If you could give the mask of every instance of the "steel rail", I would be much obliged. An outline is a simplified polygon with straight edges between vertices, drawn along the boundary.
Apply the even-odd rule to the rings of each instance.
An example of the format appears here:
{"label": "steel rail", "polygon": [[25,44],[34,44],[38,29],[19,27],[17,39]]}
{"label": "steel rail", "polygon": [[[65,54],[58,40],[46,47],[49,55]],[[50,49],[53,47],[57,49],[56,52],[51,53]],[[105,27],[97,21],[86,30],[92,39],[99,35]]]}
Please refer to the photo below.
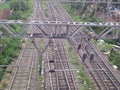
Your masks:
{"label": "steel rail", "polygon": [[[50,85],[52,86],[50,87],[51,90],[55,90],[53,89],[55,87],[53,86],[53,82],[52,82],[52,73],[49,73],[50,74]],[[48,63],[48,66],[50,71],[51,69],[50,63]],[[47,59],[50,60],[47,52]],[[49,53],[50,56],[50,53]],[[48,51],[47,51],[48,52]]]}
{"label": "steel rail", "polygon": [[[94,70],[94,68],[97,68],[95,66],[96,63],[93,64],[93,62],[91,62],[93,68],[93,71],[97,72],[98,77],[99,76],[100,79],[103,83],[106,89],[109,90],[106,84],[104,81],[103,77],[101,77],[101,75],[98,70]],[[85,66],[86,66],[91,75],[92,74],[92,71],[90,70],[89,69],[91,66],[88,63],[84,63]],[[100,83],[98,87],[102,89],[104,87],[100,85]],[[92,75],[93,76],[93,78],[95,77],[96,78],[96,75],[94,74]],[[80,55],[80,57],[82,57],[81,54],[79,54],[81,52],[79,51],[79,53],[78,54]],[[83,51],[84,50],[84,46],[82,46]],[[90,52],[89,55],[86,56],[89,57],[90,54]],[[105,71],[103,70],[104,72],[106,72],[106,70]],[[83,42],[82,42],[83,43]],[[83,45],[84,45],[84,44]],[[96,60],[96,59],[95,59]],[[98,80],[98,79],[97,79]],[[98,81],[97,81],[98,82]]]}
{"label": "steel rail", "polygon": [[[96,51],[96,49],[94,49],[95,48],[95,46],[93,47],[93,44],[91,42],[88,42],[88,43],[91,48],[95,53],[97,58],[98,57],[99,60],[98,61],[100,64],[99,65],[101,65],[101,67],[103,67],[107,69],[107,72],[111,73],[113,78],[114,77],[114,80],[113,81],[116,80],[117,81],[116,84],[114,83],[116,86],[117,82],[119,83],[118,85],[119,87],[120,88],[119,84],[120,84],[120,82],[117,80],[116,76],[114,74],[111,70],[110,68],[108,68],[108,65],[104,62],[106,59],[105,57],[102,57],[102,55],[101,54],[98,54],[98,52]],[[108,76],[110,77],[108,73]],[[117,86],[116,87],[117,87]]]}
{"label": "steel rail", "polygon": [[[73,86],[75,90],[77,90],[79,87],[76,86],[73,76],[73,72],[70,66],[70,64],[68,60],[68,54],[67,54],[62,40],[61,40],[57,43],[61,43],[63,48],[64,49],[60,49],[66,54],[64,54],[66,59],[67,64],[70,72],[69,72],[71,76],[71,81],[73,81],[72,84],[73,82]],[[65,19],[66,18],[67,20],[67,17],[65,17],[64,19],[64,15],[65,14],[61,14],[61,11],[60,12],[61,8],[57,8],[60,6],[56,4],[58,3],[54,2],[55,3],[56,3],[54,7],[59,15],[61,15],[60,19],[62,19],[63,22]],[[62,11],[62,13],[64,13],[64,11]],[[57,7],[56,8],[56,6],[57,6]],[[70,18],[70,17],[69,16],[69,18]],[[59,19],[59,18],[58,17],[58,19]],[[63,61],[63,63],[64,63],[64,62]],[[66,69],[65,70],[66,72]],[[74,75],[75,75],[75,74],[74,73]],[[73,88],[72,87],[72,89],[73,89]]]}
{"label": "steel rail", "polygon": [[[109,90],[109,89],[104,81],[104,79],[99,72],[100,71],[95,70],[97,71],[95,71],[104,85],[104,87],[102,86],[100,87],[101,89],[105,87],[105,89]],[[90,63],[93,65],[90,65],[94,68],[93,69],[97,68],[96,65],[97,62],[93,64],[93,62]],[[92,52],[92,51],[88,49],[89,47],[87,49],[86,53],[87,51],[88,54],[87,55],[89,58],[90,52]],[[89,66],[85,63],[83,64],[87,66],[85,67],[87,67]],[[83,45],[85,45],[85,42],[82,42]],[[84,51],[84,46],[82,48]],[[95,77],[94,74],[93,77]],[[91,49],[92,48],[90,48],[90,49]],[[96,60],[96,59],[95,58],[95,60]],[[98,59],[97,58],[97,60],[98,60]],[[89,69],[90,68],[88,68],[88,69]],[[99,68],[98,67],[98,69],[99,69]],[[101,69],[101,68],[100,67],[100,69]],[[91,71],[90,70],[90,72],[91,72]],[[106,71],[105,70],[105,72],[106,72]]]}
{"label": "steel rail", "polygon": [[[75,89],[75,90],[79,89],[78,88],[76,85],[73,74],[73,69],[71,69],[72,66],[68,60],[69,59],[68,56],[69,58],[68,54],[67,50],[66,50],[64,42],[61,40],[61,45],[62,43],[63,50],[65,54],[67,63],[68,63],[69,70],[72,77],[73,82]],[[63,61],[63,63],[64,63],[64,62]]]}
{"label": "steel rail", "polygon": [[[98,81],[98,79],[96,79],[97,77],[95,77],[93,73],[92,73],[90,69],[89,71],[90,66],[85,63],[86,64],[84,64],[87,69],[86,71],[88,71],[92,77],[95,83],[100,90],[102,90],[103,86],[101,86],[101,85]],[[81,60],[82,57],[81,53],[80,52],[79,50],[79,54],[77,48],[75,44],[76,44],[75,40],[71,41],[71,39],[69,39],[69,41],[72,46],[73,50],[77,53]],[[98,77],[100,78],[101,79],[100,75],[98,73]],[[77,43],[79,42],[78,40]],[[83,52],[82,50],[81,52]],[[83,47],[84,49],[84,46]],[[81,61],[81,62],[82,62],[83,61]]]}
{"label": "steel rail", "polygon": [[[53,90],[54,90],[58,89],[59,90],[58,79],[58,76],[56,72],[50,72],[50,71],[52,68],[53,62],[51,65],[50,60],[50,56],[54,53],[50,53],[54,51],[50,50],[51,49],[54,47],[49,46],[46,53],[47,60],[49,60],[49,62],[47,64],[48,68],[48,72],[50,76],[49,75],[50,81],[50,88],[48,89]],[[45,72],[44,75],[45,73],[44,78],[44,89],[46,90],[45,86],[46,84],[46,77],[45,76],[47,72],[46,71],[45,69],[44,71]],[[56,84],[51,80],[55,78],[56,77],[57,82],[56,85],[57,88],[54,88],[56,87],[52,84]],[[48,40],[44,39],[44,46],[46,46],[47,41]],[[50,27],[48,26],[46,27],[44,28],[47,29]],[[46,20],[46,18],[45,17],[41,18]],[[55,77],[53,77],[53,76],[55,73]],[[44,68],[46,69],[46,67]],[[42,13],[43,13],[43,12],[42,11]],[[42,15],[43,17],[43,14]],[[55,65],[55,62],[54,63]],[[54,65],[54,67],[55,67],[55,66]],[[47,85],[47,87],[48,87],[48,86]]]}
{"label": "steel rail", "polygon": [[[50,19],[52,20],[55,20],[56,22],[57,18],[56,17],[57,13],[53,6],[52,6],[50,2],[48,2],[48,6],[50,11],[51,11],[53,17],[54,16],[55,17]],[[57,51],[58,56],[59,57],[55,59],[57,60],[58,58],[60,60],[60,64],[62,65],[60,65],[63,71],[65,76],[64,77],[67,77],[65,72],[64,69],[63,64],[62,64],[60,56],[58,52]],[[70,90],[70,88],[68,84],[68,80],[65,78],[65,80],[67,83],[68,90]],[[56,43],[54,39],[53,40],[54,45],[56,48]],[[51,32],[54,32],[54,30],[52,30],[52,25],[51,27]],[[58,89],[62,88],[62,86],[61,88],[58,84],[59,88]],[[56,15],[53,15],[53,13],[54,11],[55,13],[54,14]],[[59,83],[59,78],[58,80]],[[57,76],[59,77],[59,75]],[[51,9],[52,9],[53,10],[51,10]]]}
{"label": "steel rail", "polygon": [[[30,67],[28,69],[29,69],[31,70],[27,73],[29,73],[28,78],[29,76],[27,83],[27,87],[26,85],[27,90],[28,90],[30,86],[31,76],[33,69],[34,61],[35,61],[34,57],[34,53],[32,56],[32,60],[30,62]],[[19,71],[20,67],[17,67],[15,71],[9,86],[9,89],[7,90],[12,90],[12,89],[14,85],[14,84],[18,84],[16,83],[14,83],[16,79],[17,75],[20,70]],[[26,42],[25,48],[24,48],[20,57],[18,60],[17,66],[18,64],[19,66],[23,63],[21,62],[25,59],[22,59],[24,56],[28,48],[28,44],[27,43],[29,42]],[[25,66],[27,67],[29,66]],[[29,40],[28,39],[28,41],[29,41]],[[35,51],[34,52],[35,54]],[[21,88],[22,88],[22,87],[21,86]],[[27,69],[27,68],[26,68],[26,69]]]}
{"label": "steel rail", "polygon": [[[54,51],[54,47],[52,43],[52,46],[48,47],[50,48],[50,50],[48,49],[46,53],[47,53],[47,57],[49,61],[48,64],[49,69],[48,72],[51,70],[54,70],[56,65],[56,63],[55,62],[51,64],[50,61],[52,60],[48,57],[52,56],[50,57],[54,57],[53,60],[53,61],[57,59],[55,59]],[[53,84],[54,83],[55,83],[54,81],[53,83],[52,81],[53,77],[52,79],[52,74],[55,73],[55,77],[54,78],[56,77],[56,90],[57,88],[59,90],[58,78],[58,74],[56,72],[51,72],[50,75],[50,79],[51,87],[52,89],[50,90],[55,90]],[[54,64],[54,68],[52,68],[52,64]],[[49,53],[48,54],[48,52],[49,52]],[[50,53],[51,53],[51,54],[50,55]],[[46,72],[46,71],[45,70],[45,72]]]}
{"label": "steel rail", "polygon": [[[106,74],[106,77],[108,77],[112,84],[113,83],[113,85],[116,87],[117,90],[119,90],[119,87],[116,85],[117,84],[117,82],[115,83],[116,82],[111,79],[111,77],[109,75],[106,71],[103,71]],[[103,66],[102,66],[98,63],[99,61],[98,59],[100,59],[99,57],[96,57],[96,56],[99,56],[97,55],[95,56],[95,57],[97,58],[98,61],[96,61],[96,63],[93,64],[93,63],[91,63],[94,68],[97,67],[95,65],[98,64],[100,68],[100,70]],[[92,46],[90,44],[87,45],[90,47],[87,51],[90,56],[90,52],[91,52],[91,50],[89,50],[89,49],[92,49],[93,50],[93,48],[91,48]],[[108,72],[110,69],[105,65],[105,63],[104,64],[105,67],[103,67],[107,69]],[[106,88],[110,88],[106,85],[106,83],[104,83],[105,84]],[[112,74],[113,76],[112,77],[115,77],[114,74]],[[114,80],[117,80],[118,81],[117,79],[114,78]],[[99,72],[97,71],[99,76]],[[87,41],[85,41],[85,44]],[[112,73],[111,70],[110,73]],[[103,81],[104,82],[104,80],[102,79]],[[109,90],[109,89],[106,89]],[[94,51],[96,53],[95,51]],[[82,42],[83,43],[83,42]],[[88,42],[89,43],[89,42]],[[83,47],[84,48],[84,47]],[[102,61],[103,61],[103,60]],[[103,78],[103,77],[102,78]],[[118,85],[119,85],[119,84]]]}
{"label": "steel rail", "polygon": [[[35,48],[31,48],[31,47],[28,43],[29,40],[30,42],[30,39],[27,39],[27,40],[24,47],[21,55],[19,59],[18,60],[18,64],[17,62],[18,66],[20,66],[20,64],[25,63],[23,58],[27,56],[24,55],[30,55],[26,53],[29,52],[27,53],[33,52],[32,56],[29,57],[32,59],[28,60],[31,62],[29,63],[28,61],[29,66],[30,65],[29,69],[25,68],[25,72],[30,73],[27,75],[28,79],[26,82],[23,82],[26,83],[25,86],[17,85],[18,84],[24,84],[22,83],[21,83],[17,82],[19,83],[15,82],[16,79],[18,82],[17,78],[17,74],[19,73],[23,73],[19,70],[23,70],[19,68],[21,67],[19,67],[16,68],[13,76],[11,80],[10,85],[9,84],[8,90],[12,90],[14,86],[15,83],[15,88],[14,89],[18,86],[22,86],[17,88],[19,90],[19,89],[24,87],[24,89],[29,90],[31,88],[30,85],[32,77],[34,66],[36,58],[35,60],[35,58],[36,54],[35,56],[36,52],[36,49]],[[28,31],[32,33],[34,31],[30,30],[32,31]],[[33,17],[34,20],[35,16],[35,14]],[[28,67],[27,65],[26,67]],[[36,10],[35,11],[36,13]]]}
{"label": "steel rail", "polygon": [[[68,12],[61,6],[61,4],[59,3],[59,1],[56,1],[54,0],[54,2],[56,7],[55,8],[57,9],[58,8],[58,10],[57,10],[59,14],[61,13],[62,18],[64,18],[64,19],[62,19],[62,21],[69,21],[69,22],[74,22],[69,14],[68,14]],[[63,13],[64,13],[64,14]],[[65,18],[64,17],[65,17]]]}
{"label": "steel rail", "polygon": [[[53,6],[50,3],[52,10],[54,10],[54,12],[56,12],[55,14],[59,14],[56,11],[58,10],[55,9],[54,6]],[[71,71],[67,58],[66,58],[67,61],[66,62],[68,66],[67,68],[69,68],[70,70]],[[62,18],[56,16],[55,20],[60,20]],[[71,77],[73,81],[73,83],[74,83],[73,77]],[[59,42],[55,43],[59,45],[61,44],[58,44]],[[65,50],[62,51],[65,53]],[[65,55],[66,57],[68,56]],[[64,48],[63,45],[62,46]],[[63,65],[64,66],[64,64]],[[70,73],[71,74],[71,72]],[[68,85],[70,87],[69,85]],[[61,40],[60,40],[61,41]],[[60,48],[60,47],[59,48]],[[61,49],[62,49],[62,48]],[[64,54],[63,54],[64,55]],[[62,58],[61,58],[62,59]],[[64,62],[63,63],[64,63]],[[72,76],[72,75],[71,75]],[[66,77],[67,78],[67,77]],[[68,81],[69,81],[69,80]],[[75,85],[75,84],[74,84]],[[75,87],[75,86],[74,87]]]}
{"label": "steel rail", "polygon": [[[14,85],[15,79],[16,81],[17,74],[20,70],[19,71],[20,67],[17,67],[11,81],[10,86],[9,84],[9,89],[7,90],[12,90],[12,89]],[[20,65],[22,63],[22,59],[25,54],[24,54],[26,51],[28,45],[27,43],[24,49],[20,58],[19,59],[18,63],[16,64]],[[32,63],[34,62],[30,62],[30,65],[31,70],[29,72],[30,74],[32,71],[32,67],[34,66],[31,66]],[[29,77],[29,81],[27,81],[28,85],[27,84],[27,88],[30,83],[30,79]],[[31,74],[28,76],[30,77]],[[33,58],[34,56],[31,57]],[[24,60],[24,59],[23,58],[23,60]],[[32,60],[33,60],[33,59],[32,59]]]}
{"label": "steel rail", "polygon": [[[104,75],[106,75],[106,78],[108,78],[108,79],[106,79],[108,81],[109,79],[110,83],[112,83],[113,85],[112,87],[115,87],[115,89],[119,90],[118,86],[116,84],[111,78],[107,72],[107,70],[104,71],[104,70],[98,72],[98,75],[99,73],[104,72],[101,74],[101,77],[104,76],[103,81],[104,81],[105,86],[106,86],[107,90],[109,90],[111,88],[111,86],[105,84],[108,84],[108,83],[105,83],[105,79],[104,78],[105,78],[105,76]],[[96,63],[94,62],[92,63],[92,66],[94,66],[95,68],[100,68],[100,69],[103,68],[101,66],[99,63]],[[94,64],[96,64],[94,65]],[[95,65],[97,65],[95,66]],[[104,74],[103,74],[104,73]]]}
{"label": "steel rail", "polygon": [[[93,78],[94,80],[100,89],[101,86],[100,85],[94,77]],[[94,75],[89,71],[92,76]],[[57,4],[57,6],[58,6],[58,5]],[[63,16],[64,16],[64,15],[63,14]],[[68,19],[68,21],[69,21],[69,20]]]}
{"label": "steel rail", "polygon": [[59,45],[58,42],[55,42],[58,40],[54,41],[57,48],[56,53],[57,54],[59,59],[64,73],[65,79],[67,84],[68,90],[71,90],[68,79],[65,69],[63,62],[62,64],[62,59],[60,55],[59,48],[57,45]]}
{"label": "steel rail", "polygon": [[[54,18],[52,18],[52,20],[57,20],[56,15],[55,14],[57,14],[55,10],[53,7],[50,3],[48,4],[49,5],[49,8],[51,10],[51,14],[52,12],[55,12],[55,14],[52,14],[52,17],[53,17],[53,15],[54,15]],[[63,69],[63,65],[62,62],[61,63]],[[66,77],[66,75],[65,72],[64,72],[65,77]],[[67,81],[67,84],[68,82],[66,78],[65,79]],[[68,88],[70,89],[68,85]],[[61,88],[60,86],[59,88]],[[59,56],[60,59],[60,56]],[[52,9],[52,10],[51,9]],[[54,40],[54,39],[53,39]],[[54,42],[54,41],[53,41]],[[59,55],[59,54],[58,54]],[[60,60],[61,61],[61,60]]]}
{"label": "steel rail", "polygon": [[[30,84],[31,80],[34,67],[35,61],[35,57],[33,55],[32,60],[33,58],[31,65],[29,76],[28,78],[27,89],[28,90],[30,89]],[[34,55],[35,55],[37,51],[35,50],[33,54]]]}
{"label": "steel rail", "polygon": [[[16,74],[17,76],[17,72],[19,68],[20,67],[17,67],[13,76],[10,84],[8,90],[11,90],[14,82],[15,80]],[[19,66],[22,59],[22,55],[24,55],[24,53],[25,49],[24,50],[21,55],[19,59],[18,57],[18,60],[17,65]],[[27,46],[27,41],[25,44],[25,47]]]}

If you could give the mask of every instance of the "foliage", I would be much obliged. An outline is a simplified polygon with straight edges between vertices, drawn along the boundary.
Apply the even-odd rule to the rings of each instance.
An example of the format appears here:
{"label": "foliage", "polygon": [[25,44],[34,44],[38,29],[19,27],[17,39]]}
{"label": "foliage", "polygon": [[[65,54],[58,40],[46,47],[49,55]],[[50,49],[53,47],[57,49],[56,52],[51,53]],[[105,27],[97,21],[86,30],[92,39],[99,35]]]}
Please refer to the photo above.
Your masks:
{"label": "foliage", "polygon": [[0,80],[1,80],[4,73],[3,70],[4,69],[0,67]]}
{"label": "foliage", "polygon": [[71,9],[73,9],[80,10],[82,5],[81,3],[75,3],[71,2],[70,5],[71,5]]}
{"label": "foliage", "polygon": [[3,10],[4,8],[9,9],[10,7],[9,8],[9,3],[0,3],[0,10]]}
{"label": "foliage", "polygon": [[24,20],[30,16],[33,10],[33,1],[31,0],[26,0],[22,1],[24,0],[19,1],[15,0],[11,0],[13,1],[9,2],[10,9],[13,10],[12,14],[11,19],[16,20],[20,20],[20,19]]}
{"label": "foliage", "polygon": [[[100,22],[104,21],[96,17],[94,17],[94,12],[95,14],[94,9],[90,16],[88,16],[88,11],[85,11],[88,9],[84,8],[85,10],[84,9],[85,17],[80,16],[83,14],[80,14],[80,8],[77,7],[80,7],[80,3],[74,4],[76,3],[72,4],[74,3],[69,4],[65,3],[67,4],[63,3],[62,4],[63,6],[67,12],[71,15],[73,19],[77,22],[81,21],[81,19],[84,19],[84,21],[95,22]],[[98,34],[102,31],[103,31],[105,27],[92,27],[94,31]],[[71,9],[70,10],[70,8],[71,8]]]}
{"label": "foliage", "polygon": [[[0,44],[2,44],[3,48],[3,50],[0,54],[0,65],[6,65],[10,64],[13,60],[13,58],[17,58],[19,50],[21,49],[21,39],[9,38],[11,37],[3,38],[4,37],[0,38]],[[20,0],[22,1],[16,0],[8,0],[6,1],[10,1],[2,4],[2,6],[0,3],[0,8],[6,8],[6,7],[11,9],[13,10],[12,14],[11,19],[20,19],[19,4],[21,4],[21,12],[22,14],[21,19],[25,19],[24,20],[28,18],[32,13],[33,9],[33,1],[31,0]],[[14,32],[18,32],[20,31],[22,27],[19,25],[9,25],[16,31]],[[6,67],[5,68],[1,67],[0,68],[0,80],[1,80],[4,74]],[[5,33],[6,33],[4,29],[0,27],[0,31],[4,32]]]}
{"label": "foliage", "polygon": [[[20,44],[21,40],[19,39],[5,38],[3,39],[2,39],[0,43],[2,43],[4,47],[3,46],[3,50],[0,54],[0,65],[6,65],[10,64],[10,62],[14,59],[12,58],[17,58],[19,49],[20,49]],[[3,75],[5,73],[3,72],[5,68],[0,68],[0,81]]]}
{"label": "foliage", "polygon": [[113,51],[111,52],[109,57],[110,59],[113,63],[114,64],[118,66],[118,69],[120,69],[120,51],[111,50]]}
{"label": "foliage", "polygon": [[86,77],[85,71],[84,73],[81,69],[79,72],[79,74],[84,81],[84,89],[82,90],[87,90],[91,89],[94,90],[94,88],[91,83],[91,82],[87,76]]}
{"label": "foliage", "polygon": [[116,41],[118,40],[110,39],[104,39],[105,42],[109,44],[116,44]]}
{"label": "foliage", "polygon": [[24,1],[13,1],[9,3],[10,7],[10,9],[14,9],[14,11],[19,11],[21,8],[21,11],[25,11],[29,9],[28,2],[26,0]]}
{"label": "foliage", "polygon": [[98,42],[97,45],[97,46],[101,52],[106,52],[111,51],[111,50],[113,46],[112,44],[105,43],[102,45],[101,46]]}
{"label": "foliage", "polygon": [[65,10],[70,14],[74,21],[75,20],[77,22],[78,22],[82,19],[80,17],[82,16],[79,16],[79,10],[75,10],[74,7],[72,10],[70,4],[68,3],[61,3]]}

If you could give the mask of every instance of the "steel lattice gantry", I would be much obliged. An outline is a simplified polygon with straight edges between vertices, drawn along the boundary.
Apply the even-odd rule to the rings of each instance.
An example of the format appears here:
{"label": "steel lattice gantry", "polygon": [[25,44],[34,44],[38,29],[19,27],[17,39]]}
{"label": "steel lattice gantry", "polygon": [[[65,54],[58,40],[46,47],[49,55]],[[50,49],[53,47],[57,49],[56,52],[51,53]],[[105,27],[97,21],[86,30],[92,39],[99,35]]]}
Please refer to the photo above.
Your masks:
{"label": "steel lattice gantry", "polygon": [[[39,53],[40,60],[39,73],[41,76],[42,66],[42,56],[43,54],[46,50],[49,45],[50,45],[52,37],[53,38],[64,38],[66,39],[75,37],[73,38],[86,38],[86,36],[82,37],[84,36],[79,36],[75,35],[80,31],[78,30],[82,30],[83,27],[88,27],[84,29],[86,29],[90,31],[90,32],[94,32],[94,30],[90,27],[107,27],[98,35],[101,37],[105,36],[108,33],[112,30],[117,31],[119,31],[120,23],[120,22],[69,22],[53,21],[47,21],[43,22],[39,21],[29,21],[13,20],[7,20],[5,21],[0,21],[0,26],[4,28],[4,29],[0,35],[0,37],[8,37],[8,36],[16,38],[28,38],[32,39],[32,42],[35,47]],[[41,51],[37,46],[35,42],[34,43],[34,38],[48,38],[49,40],[48,44],[45,46],[44,50]],[[32,24],[32,27],[36,27],[39,31],[39,33],[25,33],[29,30],[28,27],[31,26]],[[12,27],[12,25],[19,25],[24,27],[20,30],[20,32],[15,32],[15,31]],[[117,27],[119,29],[113,29]],[[53,28],[55,29],[53,29],[51,33],[51,30]],[[120,36],[120,35],[117,34],[117,36]]]}
{"label": "steel lattice gantry", "polygon": [[109,0],[105,1],[107,0],[59,0],[62,2],[72,2],[79,3],[77,2],[84,3],[109,3],[110,2],[112,4],[120,4],[120,2],[117,2]]}
{"label": "steel lattice gantry", "polygon": [[[104,31],[100,33],[100,36],[105,36],[105,34],[109,33],[110,30],[111,32],[111,28],[113,28],[120,27],[120,22],[69,22],[53,21],[47,21],[43,22],[39,21],[29,21],[13,20],[7,20],[5,21],[0,21],[0,26],[2,26],[8,33],[7,35],[3,33],[3,34],[0,35],[2,36],[6,36],[21,37],[21,38],[23,37],[32,38],[30,37],[38,38],[36,37],[41,38],[66,38],[75,36],[75,34],[79,31],[81,27],[89,27],[90,32],[91,31],[95,31],[90,27],[108,27],[104,30],[102,30]],[[37,27],[40,32],[38,33],[33,33],[33,35],[30,34],[32,33],[24,33],[30,25]],[[18,33],[14,32],[16,31],[9,25],[14,25],[14,24],[18,25],[22,25],[23,27],[23,29]],[[54,32],[50,32],[50,27],[54,27],[56,29],[54,29],[55,31]],[[119,29],[120,28],[116,29],[119,30]]]}

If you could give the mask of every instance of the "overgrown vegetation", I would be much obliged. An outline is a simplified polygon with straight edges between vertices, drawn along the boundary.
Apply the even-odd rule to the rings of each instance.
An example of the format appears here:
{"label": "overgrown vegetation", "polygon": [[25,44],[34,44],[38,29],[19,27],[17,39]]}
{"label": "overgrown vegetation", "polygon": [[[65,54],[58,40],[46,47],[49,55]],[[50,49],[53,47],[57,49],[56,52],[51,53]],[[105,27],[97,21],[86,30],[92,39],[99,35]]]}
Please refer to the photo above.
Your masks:
{"label": "overgrown vegetation", "polygon": [[[0,54],[0,65],[7,65],[11,63],[11,60],[12,62],[14,57],[14,59],[17,58],[19,50],[20,50],[20,44],[21,40],[20,39],[16,39],[8,38],[10,39],[6,38],[0,38],[2,39],[1,42],[4,47],[2,52]],[[1,80],[3,75],[5,71],[5,68],[7,67],[0,67],[0,80]]]}
{"label": "overgrown vegetation", "polygon": [[[95,16],[95,10],[93,10],[90,12],[87,7],[90,5],[87,4],[83,5],[80,3],[62,3],[63,6],[66,11],[70,14],[74,21],[78,22],[82,21],[89,22],[101,22],[105,21],[101,19],[100,18]],[[105,27],[92,27],[94,31],[98,34],[102,31],[103,31]]]}
{"label": "overgrown vegetation", "polygon": [[40,0],[41,6],[44,12],[46,18],[50,16],[48,15],[50,15],[48,11],[48,7],[45,0]]}
{"label": "overgrown vegetation", "polygon": [[[0,5],[0,9],[6,9],[6,8],[10,10],[12,10],[12,14],[10,18],[11,19],[12,19],[19,20],[17,19],[25,20],[29,17],[31,16],[33,9],[33,1],[31,0],[20,0],[22,1],[14,0],[6,0],[6,2],[1,4]],[[2,52],[0,52],[0,65],[6,65],[10,64],[13,60],[14,59],[18,57],[19,51],[21,48],[21,39],[12,38],[8,37],[4,38],[3,37],[1,38],[0,36],[0,45],[1,43],[3,47],[2,48]],[[19,32],[22,28],[22,26],[18,25],[11,25],[11,27],[16,31],[14,32]],[[8,67],[0,67],[0,82],[5,72],[5,69]],[[6,34],[7,32],[6,33],[4,29],[0,27],[0,31],[1,31]]]}
{"label": "overgrown vegetation", "polygon": [[0,3],[0,10],[3,10],[4,8],[9,9],[10,7],[9,8],[9,3]]}
{"label": "overgrown vegetation", "polygon": [[70,14],[74,21],[75,20],[77,22],[81,21],[81,16],[79,15],[79,11],[74,9],[75,8],[71,8],[71,5],[68,3],[61,3],[65,10]]}
{"label": "overgrown vegetation", "polygon": [[97,42],[96,44],[100,51],[104,53],[105,52],[110,52],[113,46],[113,44],[104,43],[103,45],[102,45]]}
{"label": "overgrown vegetation", "polygon": [[116,41],[118,40],[112,39],[104,39],[105,42],[109,44],[116,44]]}
{"label": "overgrown vegetation", "polygon": [[106,43],[102,45],[101,45],[97,42],[95,42],[100,51],[105,54],[109,57],[110,61],[112,61],[112,63],[118,67],[119,70],[120,68],[120,50],[115,50],[117,51],[113,50],[114,46],[112,45],[116,44],[116,41],[115,40],[105,39],[105,41]]}
{"label": "overgrown vegetation", "polygon": [[120,51],[118,50],[114,51],[116,50],[112,50],[109,57],[110,59],[113,63],[113,64],[117,65],[118,69],[120,69]]}
{"label": "overgrown vegetation", "polygon": [[30,17],[33,10],[33,1],[31,0],[21,0],[19,1],[15,0],[11,0],[13,1],[9,2],[10,9],[14,11],[13,12],[11,18],[12,19],[19,20],[22,19],[20,20],[25,20],[29,17]]}

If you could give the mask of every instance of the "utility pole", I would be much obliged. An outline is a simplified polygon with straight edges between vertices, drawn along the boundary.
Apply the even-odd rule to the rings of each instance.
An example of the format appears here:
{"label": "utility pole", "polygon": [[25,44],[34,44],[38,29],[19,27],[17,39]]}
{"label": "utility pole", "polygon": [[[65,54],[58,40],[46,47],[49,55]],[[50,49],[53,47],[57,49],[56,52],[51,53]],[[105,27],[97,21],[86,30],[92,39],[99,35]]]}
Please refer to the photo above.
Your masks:
{"label": "utility pole", "polygon": [[21,18],[21,0],[19,2],[19,21]]}

